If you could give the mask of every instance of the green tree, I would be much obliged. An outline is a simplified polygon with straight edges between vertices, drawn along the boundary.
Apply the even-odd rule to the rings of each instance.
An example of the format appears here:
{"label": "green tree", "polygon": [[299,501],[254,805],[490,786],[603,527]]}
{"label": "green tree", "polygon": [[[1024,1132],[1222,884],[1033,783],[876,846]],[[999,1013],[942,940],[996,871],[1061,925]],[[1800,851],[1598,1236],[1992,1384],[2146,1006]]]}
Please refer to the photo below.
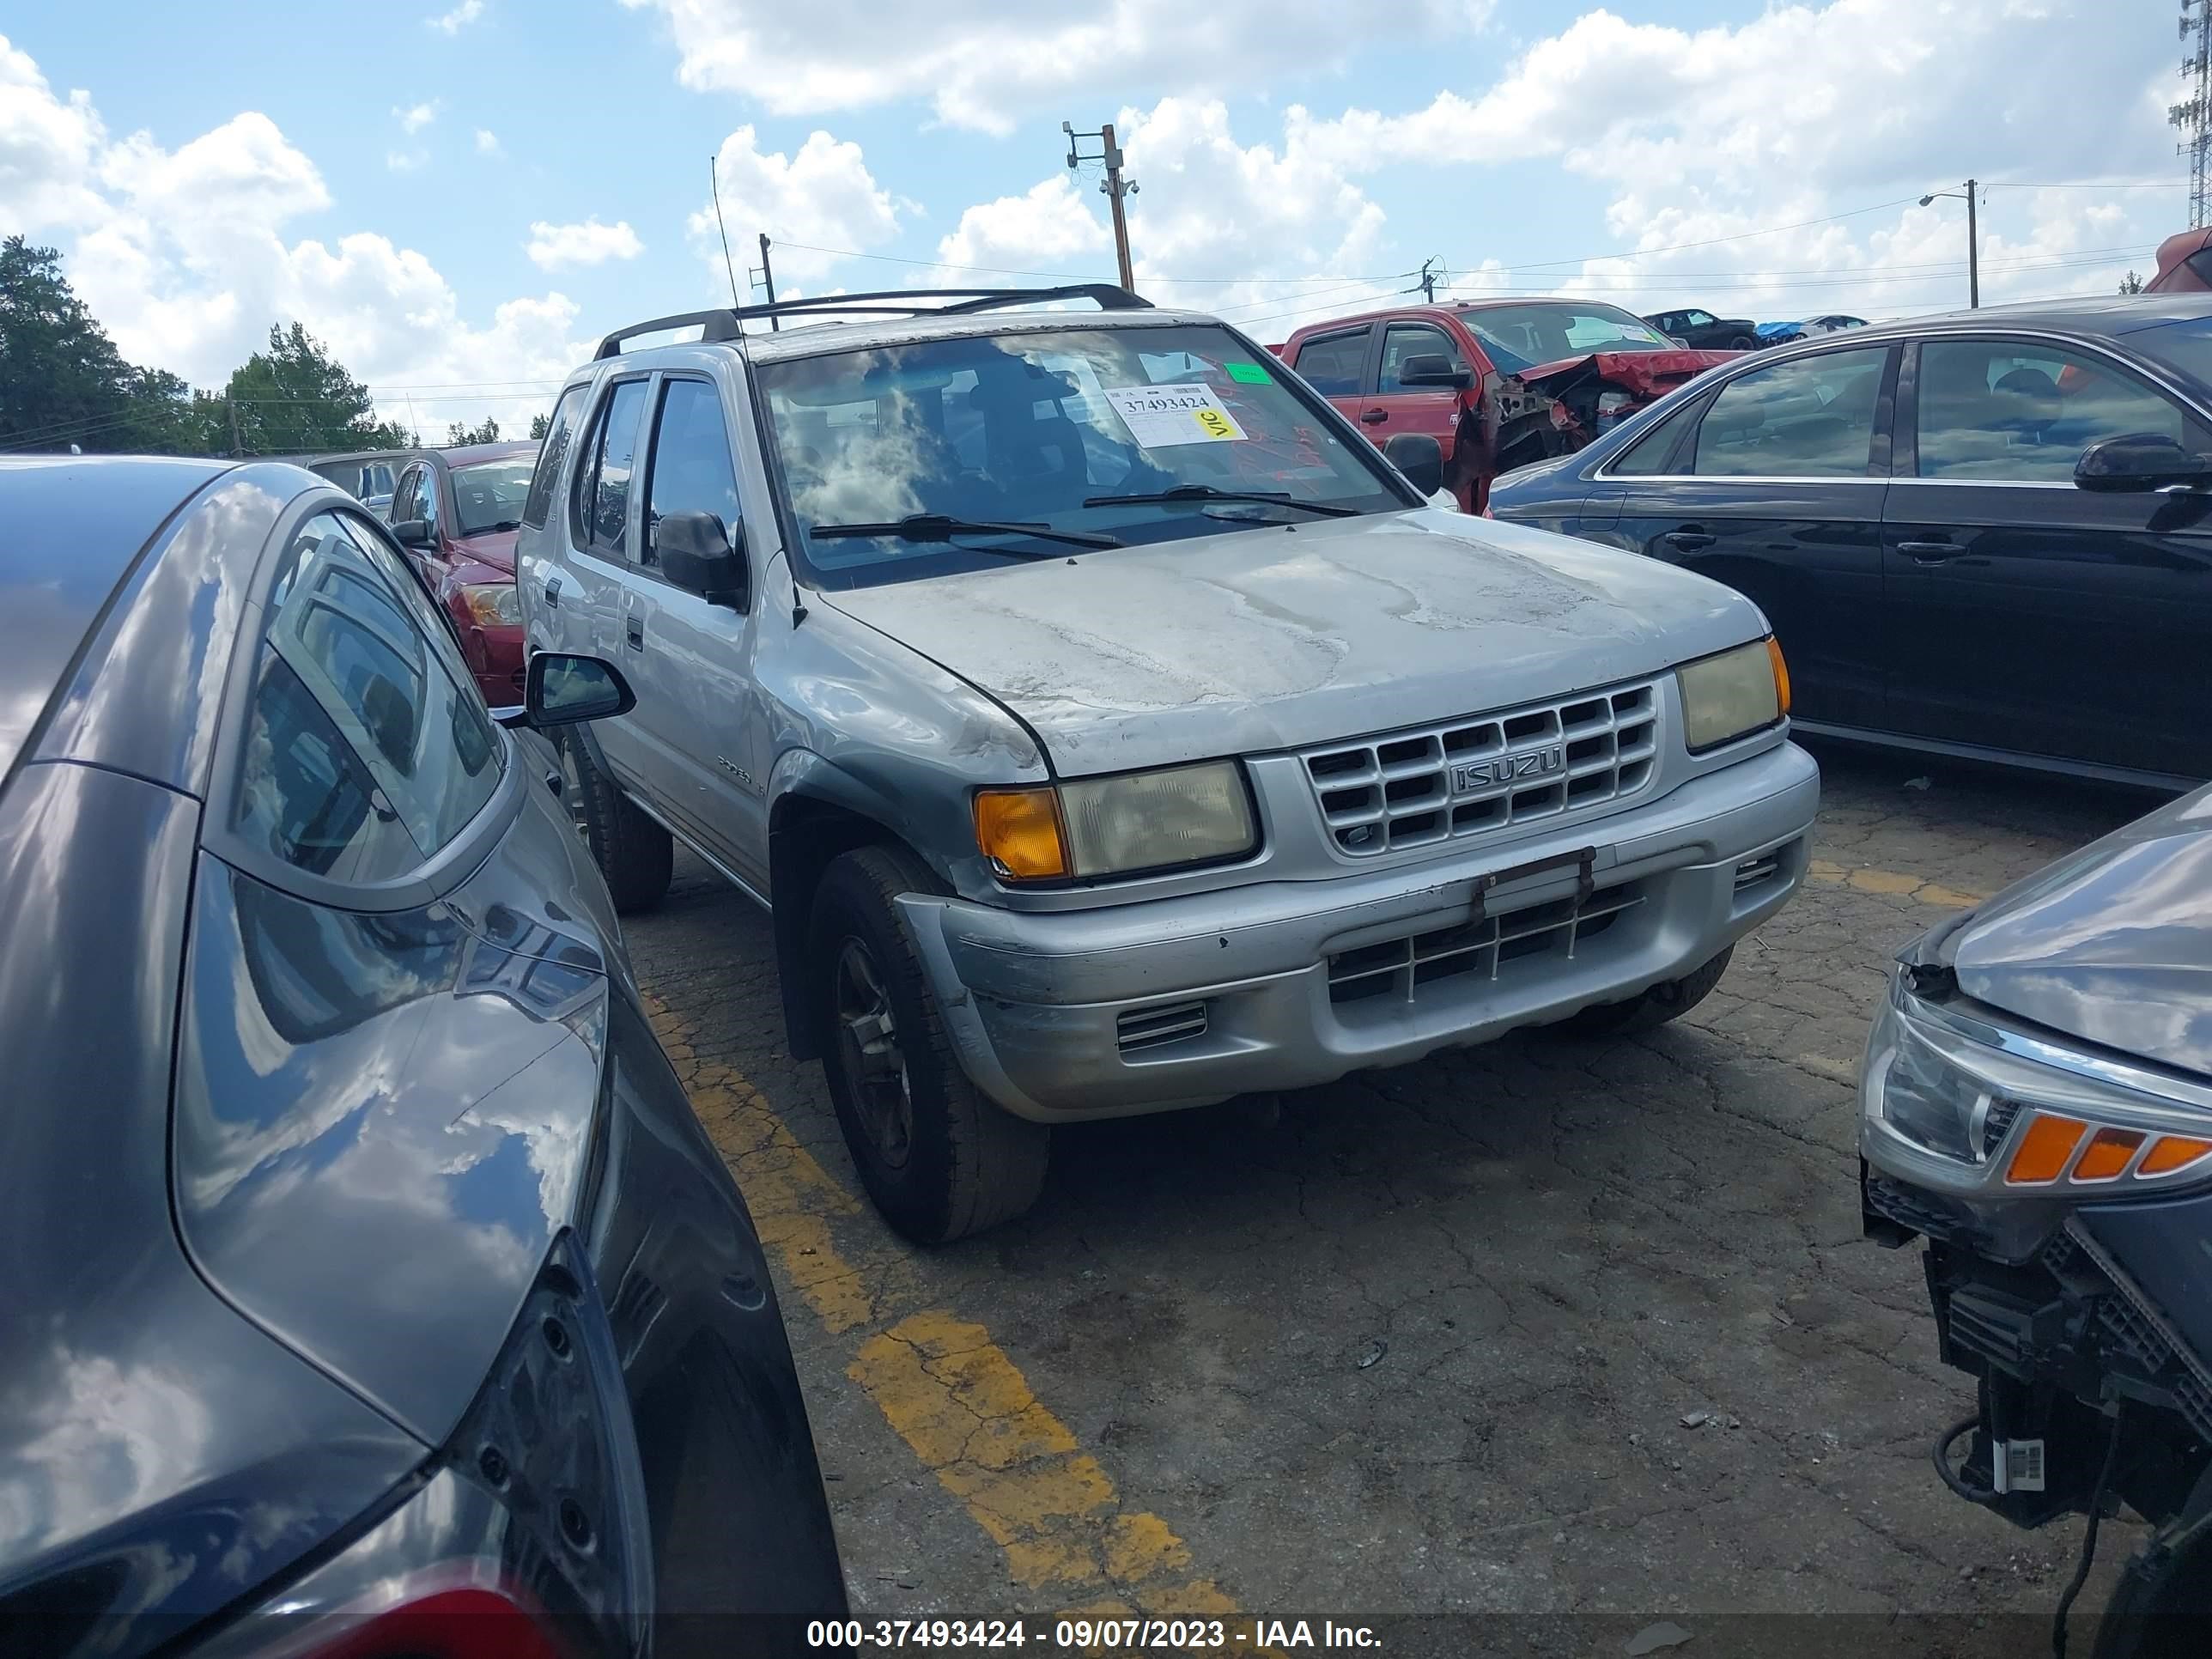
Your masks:
{"label": "green tree", "polygon": [[57,249],[30,245],[21,234],[0,240],[0,449],[66,451],[73,443],[88,453],[205,453],[210,444],[210,428],[182,380],[165,371],[137,368],[125,361],[63,276]]}
{"label": "green tree", "polygon": [[246,455],[411,447],[414,435],[399,423],[377,421],[370,393],[296,320],[287,328],[271,325],[267,350],[256,352],[232,374],[224,391],[196,400],[225,422],[224,447],[234,446]]}
{"label": "green tree", "polygon": [[2123,295],[2138,295],[2143,291],[2143,280],[2131,269],[2118,285],[2118,293]]}
{"label": "green tree", "polygon": [[499,441],[500,432],[495,418],[486,417],[480,425],[472,428],[461,422],[450,422],[447,443],[449,447],[492,443]]}
{"label": "green tree", "polygon": [[550,416],[542,412],[532,416],[528,435],[532,441],[541,441],[545,438],[550,428]]}

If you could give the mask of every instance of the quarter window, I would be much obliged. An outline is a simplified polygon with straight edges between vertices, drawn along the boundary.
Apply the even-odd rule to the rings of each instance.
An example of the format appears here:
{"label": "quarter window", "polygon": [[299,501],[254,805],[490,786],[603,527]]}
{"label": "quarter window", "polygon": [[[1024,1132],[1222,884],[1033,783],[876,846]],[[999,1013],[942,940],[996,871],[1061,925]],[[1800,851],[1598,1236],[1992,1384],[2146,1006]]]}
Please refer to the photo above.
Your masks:
{"label": "quarter window", "polygon": [[538,455],[522,514],[522,524],[532,528],[543,528],[548,520],[551,499],[573,438],[574,424],[586,387],[581,385],[568,387],[558,399]]}
{"label": "quarter window", "polygon": [[1347,397],[1359,394],[1370,331],[1364,328],[1306,341],[1301,347],[1292,367],[1315,390],[1327,396]]}
{"label": "quarter window", "polygon": [[579,471],[575,492],[575,538],[579,543],[619,556],[624,552],[631,478],[636,459],[640,423],[647,384],[640,380],[621,382],[612,388],[595,428],[590,455]]}
{"label": "quarter window", "polygon": [[391,520],[395,524],[422,516],[418,497],[424,469],[417,467],[408,470],[401,475],[390,510]]}
{"label": "quarter window", "polygon": [[1650,476],[1666,473],[1687,422],[1694,418],[1694,408],[1687,405],[1663,420],[1637,443],[1609,470],[1616,476]]}
{"label": "quarter window", "polygon": [[435,854],[488,803],[501,775],[500,745],[477,696],[454,676],[448,642],[427,632],[404,564],[367,529],[352,530],[333,514],[313,516],[297,532],[270,593],[242,763],[234,827],[250,841],[296,867],[335,878],[369,882],[398,876]]}
{"label": "quarter window", "polygon": [[1425,356],[1443,356],[1454,369],[1465,371],[1469,366],[1455,342],[1443,330],[1427,325],[1391,325],[1386,331],[1379,380],[1380,393],[1449,390],[1433,386],[1405,386],[1400,378],[1409,358]]}
{"label": "quarter window", "polygon": [[2181,410],[2103,360],[2081,353],[2035,343],[1986,341],[1929,341],[1920,347],[1917,381],[1917,469],[1920,477],[2069,483],[2082,451],[2093,443],[2119,435],[2155,434],[2184,442],[2185,422]]}
{"label": "quarter window", "polygon": [[1721,390],[1703,419],[1696,441],[1693,471],[1698,476],[1860,477],[1869,471],[1876,405],[1887,359],[1887,347],[1821,354],[1755,370],[1732,380]]}
{"label": "quarter window", "polygon": [[741,512],[720,396],[713,384],[691,379],[665,381],[653,440],[649,472],[647,530],[640,562],[651,567],[659,564],[655,539],[659,520],[670,513],[700,510],[715,514],[727,532],[735,532]]}

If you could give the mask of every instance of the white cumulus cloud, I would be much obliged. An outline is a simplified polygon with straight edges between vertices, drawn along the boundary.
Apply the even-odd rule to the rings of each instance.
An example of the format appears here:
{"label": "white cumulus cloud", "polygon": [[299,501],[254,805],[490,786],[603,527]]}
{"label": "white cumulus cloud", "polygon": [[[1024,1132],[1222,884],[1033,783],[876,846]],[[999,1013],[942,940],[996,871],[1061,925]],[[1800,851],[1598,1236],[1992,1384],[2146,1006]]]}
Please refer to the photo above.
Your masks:
{"label": "white cumulus cloud", "polygon": [[556,224],[543,221],[532,222],[526,252],[532,262],[544,270],[597,265],[611,259],[630,259],[641,254],[643,245],[626,220],[607,226],[593,216],[580,223]]}
{"label": "white cumulus cloud", "polygon": [[426,20],[427,27],[453,36],[481,17],[484,9],[483,0],[462,0],[460,3],[449,11]]}
{"label": "white cumulus cloud", "polygon": [[[754,127],[748,124],[730,133],[720,148],[715,161],[721,213],[733,249],[753,249],[757,235],[764,232],[777,244],[774,256],[778,276],[799,279],[817,276],[837,261],[823,249],[869,252],[890,241],[899,229],[899,206],[868,171],[860,147],[817,130],[793,155],[760,150]],[[711,199],[689,216],[693,244],[722,281],[721,242]]]}
{"label": "white cumulus cloud", "polygon": [[408,106],[393,106],[392,115],[399,124],[403,132],[413,135],[434,123],[439,112],[439,104],[435,100],[419,103]]}

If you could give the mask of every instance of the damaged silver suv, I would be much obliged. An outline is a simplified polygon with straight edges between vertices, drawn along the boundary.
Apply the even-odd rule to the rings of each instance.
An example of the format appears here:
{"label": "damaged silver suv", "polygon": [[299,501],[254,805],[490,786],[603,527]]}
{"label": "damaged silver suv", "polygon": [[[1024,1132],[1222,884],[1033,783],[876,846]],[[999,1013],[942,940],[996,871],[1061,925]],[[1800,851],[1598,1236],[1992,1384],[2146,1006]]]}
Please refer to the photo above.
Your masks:
{"label": "damaged silver suv", "polygon": [[[1819,779],[1787,734],[1787,673],[1757,608],[1714,581],[1574,540],[1425,506],[1438,481],[1433,440],[1397,440],[1391,460],[1258,344],[1208,317],[1155,309],[1118,288],[837,296],[775,307],[781,332],[744,331],[767,307],[656,319],[611,337],[562,391],[525,509],[518,566],[530,647],[615,659],[636,692],[634,712],[563,739],[571,801],[620,903],[648,906],[665,890],[677,840],[770,910],[792,1051],[820,1060],[859,1173],[884,1215],[916,1240],[948,1240],[1021,1212],[1041,1190],[1052,1126],[1303,1087],[1543,1023],[1618,1032],[1672,1018],[1712,989],[1736,940],[1782,905],[1802,878]],[[696,342],[625,348],[688,326]]]}

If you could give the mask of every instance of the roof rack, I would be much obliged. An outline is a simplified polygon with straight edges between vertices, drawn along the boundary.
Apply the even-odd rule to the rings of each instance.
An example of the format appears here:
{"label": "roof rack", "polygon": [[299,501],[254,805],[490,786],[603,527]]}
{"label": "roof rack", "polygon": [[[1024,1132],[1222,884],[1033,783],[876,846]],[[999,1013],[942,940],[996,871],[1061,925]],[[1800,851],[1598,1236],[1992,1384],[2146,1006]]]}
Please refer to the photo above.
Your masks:
{"label": "roof rack", "polygon": [[743,322],[817,312],[891,316],[963,314],[1072,299],[1091,299],[1103,311],[1150,309],[1151,302],[1115,284],[1083,283],[1047,288],[913,289],[813,296],[775,302],[681,313],[636,323],[603,337],[593,361],[621,356],[625,341],[647,334],[692,326],[702,327],[702,343],[726,342],[744,337]]}

